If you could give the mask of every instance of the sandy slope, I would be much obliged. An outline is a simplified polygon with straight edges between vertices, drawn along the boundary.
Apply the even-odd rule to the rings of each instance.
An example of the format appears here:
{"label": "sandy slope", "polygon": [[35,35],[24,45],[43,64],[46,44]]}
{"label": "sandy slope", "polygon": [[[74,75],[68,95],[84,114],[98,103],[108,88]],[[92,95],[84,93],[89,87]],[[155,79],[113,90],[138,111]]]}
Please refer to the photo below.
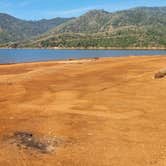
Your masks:
{"label": "sandy slope", "polygon": [[[166,57],[162,56],[154,56],[152,57],[135,57],[105,58],[97,60],[69,61],[19,64],[11,65],[0,65],[0,127],[0,166],[100,166],[166,166],[166,78],[155,80],[153,77],[156,71],[166,67]],[[52,153],[44,154],[37,150],[32,148],[18,147],[7,138],[17,131],[21,131],[30,132],[40,137],[59,138],[63,140],[62,144],[58,145]]]}

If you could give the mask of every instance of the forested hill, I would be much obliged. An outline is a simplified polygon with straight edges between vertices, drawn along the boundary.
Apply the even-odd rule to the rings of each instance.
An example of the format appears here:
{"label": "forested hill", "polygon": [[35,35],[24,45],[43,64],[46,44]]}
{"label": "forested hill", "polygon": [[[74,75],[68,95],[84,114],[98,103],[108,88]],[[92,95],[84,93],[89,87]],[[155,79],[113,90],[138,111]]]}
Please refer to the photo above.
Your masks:
{"label": "forested hill", "polygon": [[93,10],[87,13],[76,19],[63,24],[58,27],[55,28],[54,31],[56,33],[72,32],[75,33],[90,33],[105,32],[109,32],[118,28],[124,28],[130,26],[140,27],[143,26],[165,26],[166,24],[166,7],[161,7],[151,8],[143,7],[141,8],[135,8],[128,10],[111,13],[108,12],[103,10]]}
{"label": "forested hill", "polygon": [[139,8],[135,8],[128,10],[121,11],[113,13],[108,12],[103,10],[95,10],[91,11],[77,18],[64,23],[51,30],[50,32],[45,34],[40,37],[35,41],[31,42],[26,46],[31,46],[32,42],[35,47],[81,47],[85,48],[92,47],[145,47],[166,47],[166,7],[141,7]]}
{"label": "forested hill", "polygon": [[[44,33],[35,39],[17,43],[17,47],[49,47],[76,48],[109,47],[114,47],[118,48],[123,47],[158,47],[166,48],[166,7],[140,7],[127,10],[120,11],[112,13],[102,10],[94,10],[90,11],[79,17],[68,20],[61,24],[52,28],[48,29],[48,31]],[[42,22],[40,21],[34,24],[38,24]]]}
{"label": "forested hill", "polygon": [[16,18],[7,14],[1,13],[0,14],[0,44],[5,43],[17,41],[28,39],[31,37],[34,37],[40,35],[57,26],[69,20],[71,19],[63,18],[56,18],[48,20],[44,19],[39,21],[27,21]]}

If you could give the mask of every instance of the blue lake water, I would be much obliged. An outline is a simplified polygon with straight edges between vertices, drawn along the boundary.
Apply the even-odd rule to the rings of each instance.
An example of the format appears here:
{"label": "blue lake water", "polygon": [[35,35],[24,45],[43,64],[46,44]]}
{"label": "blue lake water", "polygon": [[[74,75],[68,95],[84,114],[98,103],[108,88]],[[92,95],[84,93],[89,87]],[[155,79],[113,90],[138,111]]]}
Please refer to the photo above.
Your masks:
{"label": "blue lake water", "polygon": [[0,64],[13,63],[30,62],[43,61],[58,60],[62,60],[72,58],[76,59],[83,58],[102,57],[107,57],[126,56],[134,55],[136,56],[147,55],[151,56],[154,55],[166,55],[166,50],[57,50],[37,49],[0,49]]}

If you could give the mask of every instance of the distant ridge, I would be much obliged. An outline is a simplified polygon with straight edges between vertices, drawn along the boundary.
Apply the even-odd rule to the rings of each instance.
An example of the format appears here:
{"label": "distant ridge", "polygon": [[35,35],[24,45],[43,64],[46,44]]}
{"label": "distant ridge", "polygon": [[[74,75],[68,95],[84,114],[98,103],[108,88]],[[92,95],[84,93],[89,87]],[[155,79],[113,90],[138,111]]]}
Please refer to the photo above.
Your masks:
{"label": "distant ridge", "polygon": [[28,38],[40,35],[46,32],[52,28],[54,28],[59,25],[71,19],[69,18],[56,18],[48,20],[44,19],[37,21],[28,21],[22,20],[4,13],[0,13],[0,44],[17,41],[28,39]]}
{"label": "distant ridge", "polygon": [[[112,13],[102,10],[93,10],[88,12],[77,18],[67,19],[62,20],[60,17],[59,23],[54,26],[53,22],[48,28],[49,23],[47,21],[42,24],[48,27],[43,30],[44,31],[35,29],[38,36],[32,40],[31,39],[24,42],[18,42],[16,47],[49,47],[72,48],[116,48],[139,47],[147,47],[166,48],[166,7],[137,7],[127,10],[119,11]],[[41,24],[41,20],[36,22],[29,22],[35,24]]]}

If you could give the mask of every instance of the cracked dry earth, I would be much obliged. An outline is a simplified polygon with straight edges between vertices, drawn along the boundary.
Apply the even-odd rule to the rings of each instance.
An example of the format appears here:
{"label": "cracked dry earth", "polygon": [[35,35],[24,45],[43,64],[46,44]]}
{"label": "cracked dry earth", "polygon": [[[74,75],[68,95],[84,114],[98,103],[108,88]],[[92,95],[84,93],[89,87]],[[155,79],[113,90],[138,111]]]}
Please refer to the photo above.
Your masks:
{"label": "cracked dry earth", "polygon": [[154,79],[154,74],[162,69],[166,68],[166,57],[162,56],[136,57],[132,57],[106,58],[88,60],[66,61],[56,62],[28,63],[8,65],[0,65],[0,148],[0,166],[101,166],[166,166],[166,78]]}

